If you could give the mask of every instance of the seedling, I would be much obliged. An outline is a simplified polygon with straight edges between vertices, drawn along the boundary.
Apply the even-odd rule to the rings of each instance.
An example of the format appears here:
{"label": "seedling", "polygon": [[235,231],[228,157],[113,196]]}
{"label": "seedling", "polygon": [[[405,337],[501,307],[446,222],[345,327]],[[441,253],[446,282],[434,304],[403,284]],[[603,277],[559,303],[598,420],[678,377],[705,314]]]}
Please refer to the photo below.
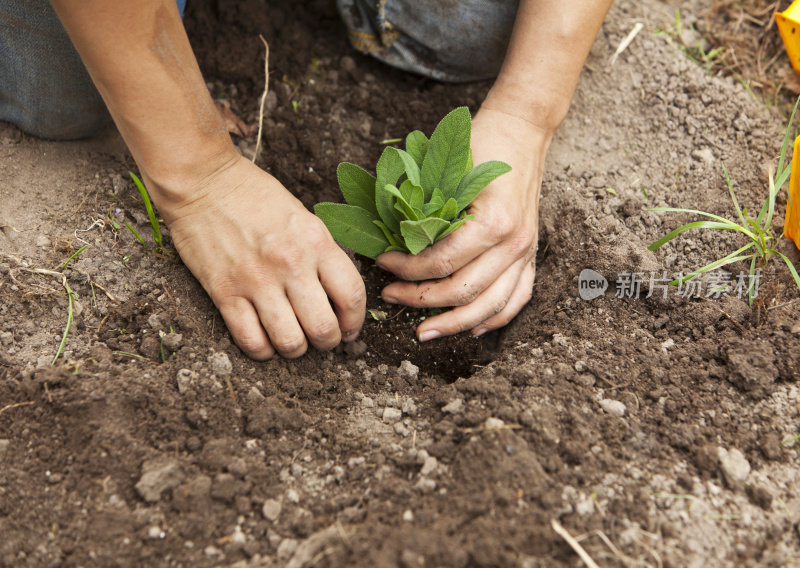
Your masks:
{"label": "seedling", "polygon": [[[133,172],[129,172],[129,173],[137,188],[144,202],[145,206],[151,225],[153,238],[156,245],[155,252],[162,253],[162,239],[159,222],[156,216],[147,192],[142,182]],[[139,240],[144,244],[143,240],[139,236]],[[134,230],[134,234],[138,235]]]}
{"label": "seedling", "polygon": [[800,276],[791,261],[782,253],[774,248],[775,239],[771,227],[777,195],[789,177],[791,170],[791,161],[786,161],[786,156],[793,119],[800,102],[798,98],[786,129],[775,177],[769,172],[769,192],[757,216],[753,219],[746,208],[741,209],[732,186],[731,181],[723,162],[722,167],[727,186],[738,217],[738,222],[706,212],[691,209],[671,208],[653,208],[649,211],[692,213],[712,220],[690,222],[674,230],[652,244],[647,248],[653,251],[690,229],[731,230],[740,232],[747,236],[749,243],[720,259],[714,261],[669,283],[675,285],[714,269],[740,261],[750,261],[749,274],[748,301],[751,306],[755,295],[755,281],[754,276],[757,266],[763,267],[772,256],[778,256],[786,263],[798,288],[800,289]]}
{"label": "seedling", "polygon": [[416,254],[455,231],[475,216],[466,213],[466,208],[489,183],[512,168],[508,164],[498,161],[489,161],[474,167],[470,145],[471,117],[467,107],[458,107],[443,118],[429,139],[420,131],[413,131],[405,139],[405,151],[391,146],[385,149],[377,163],[375,177],[359,166],[345,162],[338,165],[337,176],[346,204],[320,203],[315,206],[315,213],[326,225],[337,242],[373,259],[384,252],[398,251]]}

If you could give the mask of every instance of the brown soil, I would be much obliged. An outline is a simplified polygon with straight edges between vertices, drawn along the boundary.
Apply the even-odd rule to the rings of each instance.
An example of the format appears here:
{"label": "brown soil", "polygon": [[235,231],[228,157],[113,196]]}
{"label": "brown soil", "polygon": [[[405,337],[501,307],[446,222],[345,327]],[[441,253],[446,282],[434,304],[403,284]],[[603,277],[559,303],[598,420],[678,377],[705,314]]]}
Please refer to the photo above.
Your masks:
{"label": "brown soil", "polygon": [[[672,22],[675,5],[698,18],[709,5],[620,1],[615,5],[592,51],[570,113],[551,149],[542,201],[539,262],[533,301],[507,329],[493,337],[416,345],[411,324],[426,314],[381,304],[378,293],[382,276],[364,260],[360,262],[370,290],[369,309],[387,312],[386,322],[368,318],[359,348],[255,363],[233,347],[221,319],[195,280],[174,256],[146,254],[122,221],[149,235],[140,200],[124,176],[133,163],[114,131],[89,142],[54,144],[26,137],[11,127],[0,128],[0,530],[0,566],[578,566],[577,554],[550,526],[558,520],[601,566],[778,566],[796,562],[800,553],[800,471],[797,444],[781,443],[798,434],[800,355],[800,302],[788,271],[776,263],[765,269],[755,310],[738,298],[615,296],[618,274],[687,271],[742,246],[734,235],[692,233],[652,254],[645,246],[690,217],[646,211],[651,206],[689,207],[733,215],[718,163],[725,161],[742,203],[756,209],[779,146],[782,119],[762,107],[733,79],[714,76],[687,60],[673,40],[654,31]],[[489,84],[442,85],[383,67],[351,50],[329,1],[264,4],[251,0],[234,3],[191,2],[186,24],[211,87],[247,124],[254,124],[263,77],[262,32],[271,45],[271,87],[262,164],[308,204],[336,198],[335,167],[340,160],[374,164],[385,140],[417,128],[429,131],[448,110],[463,103],[475,110]],[[51,366],[67,319],[67,299],[60,278],[35,269],[56,269],[83,244],[89,245],[63,272],[75,296],[75,318],[60,359]],[[578,298],[578,274],[590,267],[610,280],[609,292],[591,302]],[[646,27],[612,67],[608,58],[637,21]],[[244,152],[254,148],[253,136],[235,139]],[[785,240],[779,247],[797,263],[797,251]]]}

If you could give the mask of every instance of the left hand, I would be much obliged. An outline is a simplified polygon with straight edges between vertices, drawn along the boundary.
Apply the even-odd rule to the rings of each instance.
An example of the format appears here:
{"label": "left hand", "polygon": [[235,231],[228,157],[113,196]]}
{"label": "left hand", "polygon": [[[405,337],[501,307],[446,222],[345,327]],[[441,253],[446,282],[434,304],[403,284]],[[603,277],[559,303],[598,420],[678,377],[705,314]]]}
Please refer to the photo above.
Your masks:
{"label": "left hand", "polygon": [[472,143],[474,164],[501,159],[512,166],[512,171],[498,178],[483,190],[468,209],[475,217],[454,233],[415,256],[391,251],[378,257],[377,264],[402,279],[387,286],[382,293],[384,301],[422,308],[450,307],[454,309],[425,320],[417,329],[418,340],[425,341],[467,330],[478,336],[508,324],[531,298],[534,279],[538,229],[538,202],[545,158],[553,132],[536,126],[522,117],[484,107],[473,118]]}

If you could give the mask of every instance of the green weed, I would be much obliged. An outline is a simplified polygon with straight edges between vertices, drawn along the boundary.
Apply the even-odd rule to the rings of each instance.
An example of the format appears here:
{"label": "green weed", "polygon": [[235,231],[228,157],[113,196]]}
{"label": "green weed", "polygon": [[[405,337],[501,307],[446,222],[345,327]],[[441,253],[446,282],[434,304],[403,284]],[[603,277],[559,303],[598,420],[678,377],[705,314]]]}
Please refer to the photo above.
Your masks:
{"label": "green weed", "polygon": [[727,171],[723,163],[722,167],[727,186],[738,217],[738,222],[706,212],[692,209],[674,208],[653,208],[649,211],[691,213],[711,220],[696,221],[680,226],[649,246],[649,250],[654,251],[684,232],[691,229],[730,230],[744,234],[748,240],[747,244],[722,258],[714,261],[670,283],[674,285],[714,269],[740,261],[749,261],[748,303],[752,306],[755,295],[755,268],[765,266],[771,257],[777,256],[783,260],[789,269],[799,290],[800,288],[800,276],[791,261],[782,253],[774,248],[776,239],[772,232],[771,226],[775,209],[776,197],[788,179],[791,171],[791,159],[787,160],[792,123],[800,101],[798,97],[786,129],[775,176],[769,173],[769,192],[757,216],[753,218],[746,208],[740,208]]}
{"label": "green weed", "polygon": [[[152,205],[145,187],[141,181],[133,172],[129,172],[144,202],[145,206],[151,225],[153,238],[156,246],[155,251],[161,253],[163,249],[162,238],[159,221],[156,216]],[[144,244],[143,240],[140,238],[138,239]]]}

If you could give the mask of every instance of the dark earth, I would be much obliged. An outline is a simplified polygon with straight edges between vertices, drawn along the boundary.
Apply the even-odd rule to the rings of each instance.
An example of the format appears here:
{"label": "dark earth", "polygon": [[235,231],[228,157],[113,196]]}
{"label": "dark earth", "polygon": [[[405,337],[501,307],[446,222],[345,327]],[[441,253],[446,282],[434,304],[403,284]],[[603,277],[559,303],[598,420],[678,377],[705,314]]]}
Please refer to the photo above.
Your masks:
{"label": "dark earth", "polygon": [[[568,567],[585,565],[553,523],[563,526],[599,566],[785,566],[800,562],[800,461],[796,437],[800,432],[800,301],[787,267],[774,261],[762,269],[758,296],[752,308],[732,290],[719,297],[648,293],[649,274],[686,272],[743,246],[735,234],[692,231],[654,253],[646,246],[693,216],[647,211],[652,207],[686,207],[735,216],[719,161],[726,163],[740,202],[757,211],[766,193],[768,172],[775,167],[787,116],[750,93],[737,78],[690,62],[681,42],[671,28],[677,6],[687,28],[702,20],[711,2],[620,1],[614,6],[594,45],[568,117],[552,145],[544,181],[536,282],[532,301],[506,329],[477,340],[467,336],[418,345],[413,326],[429,313],[382,304],[378,291],[387,278],[365,258],[355,259],[368,283],[370,309],[359,344],[292,360],[250,361],[232,343],[219,314],[167,242],[163,254],[147,254],[123,222],[151,241],[146,213],[126,173],[136,167],[113,128],[89,142],[45,142],[0,125],[0,566]],[[387,141],[417,128],[429,133],[446,111],[463,104],[476,111],[490,84],[447,85],[392,70],[352,50],[331,1],[227,2],[190,1],[185,23],[211,91],[246,127],[234,140],[245,155],[252,155],[264,76],[262,33],[270,46],[270,84],[260,162],[307,205],[338,198],[335,170],[341,160],[373,165]],[[588,302],[578,296],[578,274],[589,267],[610,281],[606,294]],[[623,294],[617,283],[635,271],[645,275],[640,293]],[[613,65],[609,58],[638,21],[645,27]],[[72,328],[54,365],[69,311],[64,281],[74,293]],[[783,238],[776,245],[797,264],[798,250]],[[787,198],[782,194],[773,228],[780,233]],[[734,278],[746,265],[729,266]]]}

